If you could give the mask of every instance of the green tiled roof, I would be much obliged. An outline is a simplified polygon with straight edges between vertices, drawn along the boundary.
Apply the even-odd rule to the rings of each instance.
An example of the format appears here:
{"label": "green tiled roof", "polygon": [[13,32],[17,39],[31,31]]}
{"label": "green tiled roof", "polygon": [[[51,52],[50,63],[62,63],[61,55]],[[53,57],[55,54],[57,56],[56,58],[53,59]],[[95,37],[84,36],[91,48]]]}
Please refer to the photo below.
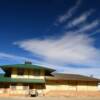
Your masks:
{"label": "green tiled roof", "polygon": [[15,83],[19,82],[24,83],[45,83],[45,80],[41,79],[28,79],[24,78],[26,79],[22,78],[24,79],[20,78],[13,78],[5,77],[1,76],[0,78],[0,82],[10,82]]}
{"label": "green tiled roof", "polygon": [[56,71],[54,69],[48,68],[41,66],[29,64],[15,64],[11,65],[4,65],[0,67],[4,69],[5,68],[13,68],[11,67],[18,68],[22,68],[35,69],[42,69],[50,71]]}

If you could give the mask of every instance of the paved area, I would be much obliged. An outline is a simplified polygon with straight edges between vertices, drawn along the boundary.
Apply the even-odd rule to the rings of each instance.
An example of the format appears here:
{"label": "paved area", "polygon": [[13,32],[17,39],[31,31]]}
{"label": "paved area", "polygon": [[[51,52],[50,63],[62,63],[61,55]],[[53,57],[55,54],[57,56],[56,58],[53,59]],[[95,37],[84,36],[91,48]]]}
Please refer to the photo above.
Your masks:
{"label": "paved area", "polygon": [[0,97],[0,100],[100,100],[100,97],[30,97],[32,98],[28,97]]}

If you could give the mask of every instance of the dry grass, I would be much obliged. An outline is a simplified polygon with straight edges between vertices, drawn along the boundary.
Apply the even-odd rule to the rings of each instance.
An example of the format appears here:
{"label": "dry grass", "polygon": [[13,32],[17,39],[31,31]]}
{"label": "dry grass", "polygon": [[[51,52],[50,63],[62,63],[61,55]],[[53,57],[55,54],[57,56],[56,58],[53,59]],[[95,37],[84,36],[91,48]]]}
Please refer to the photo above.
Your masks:
{"label": "dry grass", "polygon": [[100,100],[100,97],[65,97],[57,96],[59,97],[55,96],[57,97],[30,97],[32,98],[28,97],[0,97],[0,100]]}

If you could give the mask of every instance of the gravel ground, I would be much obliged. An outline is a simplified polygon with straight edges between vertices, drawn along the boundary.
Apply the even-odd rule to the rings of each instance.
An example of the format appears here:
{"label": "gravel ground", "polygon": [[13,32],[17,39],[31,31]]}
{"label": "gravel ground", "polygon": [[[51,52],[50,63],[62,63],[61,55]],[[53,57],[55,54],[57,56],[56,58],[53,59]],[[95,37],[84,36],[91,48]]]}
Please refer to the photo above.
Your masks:
{"label": "gravel ground", "polygon": [[32,98],[28,97],[0,97],[0,100],[100,100],[100,97],[30,97]]}

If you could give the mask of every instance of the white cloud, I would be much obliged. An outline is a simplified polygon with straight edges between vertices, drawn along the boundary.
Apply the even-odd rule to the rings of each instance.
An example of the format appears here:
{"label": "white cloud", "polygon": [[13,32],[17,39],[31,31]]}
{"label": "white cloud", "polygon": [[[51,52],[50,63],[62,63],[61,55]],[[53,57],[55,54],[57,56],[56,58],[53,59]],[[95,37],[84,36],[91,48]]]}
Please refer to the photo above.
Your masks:
{"label": "white cloud", "polygon": [[73,20],[68,23],[67,28],[70,28],[75,26],[86,22],[88,17],[92,14],[94,10],[90,10],[90,11],[84,13],[77,18]]}
{"label": "white cloud", "polygon": [[[96,34],[97,33],[94,29],[100,25],[99,23],[100,21],[98,20],[94,20],[94,21],[88,24],[86,24],[82,26],[80,24],[79,28],[74,31],[72,30],[68,32],[73,33],[80,33],[78,34],[82,33],[85,33],[89,31],[93,30],[93,32],[91,32]],[[67,28],[69,28],[65,26],[65,30]],[[74,26],[73,25],[73,27],[74,27]]]}
{"label": "white cloud", "polygon": [[2,52],[0,52],[0,59],[5,59],[6,60],[7,59],[13,61],[22,62],[26,61],[30,61],[38,63],[38,61],[36,60],[30,59],[32,58],[23,57],[11,54]]}
{"label": "white cloud", "polygon": [[42,40],[36,39],[32,39],[23,41],[15,42],[14,44],[18,45],[21,48],[34,54],[34,53],[37,54],[44,59],[47,63],[54,64],[62,65],[67,64],[81,64],[93,66],[94,64],[98,63],[98,59],[100,58],[100,51],[93,46],[94,40],[86,35],[82,34],[78,35],[80,34],[76,34],[74,35],[66,33],[68,34],[58,39],[46,39]]}
{"label": "white cloud", "polygon": [[[40,40],[42,39],[32,39],[16,42],[15,41],[14,45],[18,45],[21,48],[29,52],[37,54],[42,58],[43,58],[43,61],[39,62],[38,64],[45,66],[49,66],[48,67],[57,69],[58,72],[71,73],[77,74],[88,75],[88,76],[93,75],[95,77],[96,77],[100,78],[100,66],[99,68],[100,62],[100,50],[94,47],[94,42],[95,40],[91,37],[85,34],[72,34],[67,32],[65,35],[57,39],[52,38],[46,39]],[[71,64],[75,65],[81,66],[79,67],[73,67],[69,65]]]}
{"label": "white cloud", "polygon": [[83,27],[82,27],[77,31],[81,32],[84,32],[89,30],[93,30],[92,29],[97,27],[99,24],[99,20],[95,20],[97,21],[93,21],[92,23],[88,24]]}
{"label": "white cloud", "polygon": [[81,5],[81,0],[77,0],[76,4],[71,8],[68,10],[68,12],[58,17],[57,21],[57,25],[58,23],[62,23],[69,19],[71,16],[72,18],[72,16],[76,11],[79,7],[80,3]]}
{"label": "white cloud", "polygon": [[[69,73],[73,73],[87,75],[92,75],[92,74],[99,77],[100,79],[100,66],[99,68],[100,62],[100,50],[93,46],[95,41],[91,36],[95,35],[96,33],[100,31],[100,30],[96,31],[94,31],[89,35],[83,34],[86,32],[90,30],[90,31],[97,27],[99,24],[99,20],[95,20],[90,23],[87,24],[87,18],[91,15],[94,10],[91,10],[84,13],[79,17],[71,21],[71,24],[69,24],[68,22],[67,27],[72,27],[72,28],[76,25],[78,25],[85,22],[84,26],[79,26],[79,29],[76,29],[76,31],[73,30],[68,32],[67,30],[65,34],[65,35],[59,38],[55,38],[39,39],[33,39],[25,40],[14,42],[14,45],[16,45],[25,50],[26,51],[31,52],[33,55],[34,57],[34,54],[38,55],[38,57],[42,58],[42,61],[38,61],[38,64],[46,66],[50,66],[51,68],[55,68],[61,71],[63,70],[64,72]],[[57,19],[57,24],[63,23],[73,16],[73,15],[79,7],[81,3],[81,0],[78,0],[75,6],[69,9],[67,13],[61,16]],[[76,67],[67,66],[67,65],[71,65],[69,64],[77,65],[81,67],[76,68]],[[80,68],[82,67],[81,66],[86,66],[84,67]]]}

